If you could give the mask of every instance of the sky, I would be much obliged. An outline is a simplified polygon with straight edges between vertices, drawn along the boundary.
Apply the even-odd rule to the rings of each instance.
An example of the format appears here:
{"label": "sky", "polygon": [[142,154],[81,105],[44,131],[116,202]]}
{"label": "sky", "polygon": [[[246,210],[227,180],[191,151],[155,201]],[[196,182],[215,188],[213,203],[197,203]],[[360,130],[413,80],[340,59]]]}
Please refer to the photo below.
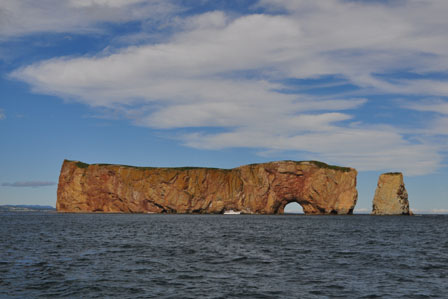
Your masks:
{"label": "sky", "polygon": [[38,0],[0,0],[0,204],[38,204],[55,206],[58,176],[64,158],[89,163],[112,163],[141,166],[195,166],[231,168],[246,164],[282,160],[316,160],[357,169],[359,198],[355,212],[370,212],[378,177],[382,172],[403,171],[411,209],[417,212],[448,213],[448,0],[321,0]]}

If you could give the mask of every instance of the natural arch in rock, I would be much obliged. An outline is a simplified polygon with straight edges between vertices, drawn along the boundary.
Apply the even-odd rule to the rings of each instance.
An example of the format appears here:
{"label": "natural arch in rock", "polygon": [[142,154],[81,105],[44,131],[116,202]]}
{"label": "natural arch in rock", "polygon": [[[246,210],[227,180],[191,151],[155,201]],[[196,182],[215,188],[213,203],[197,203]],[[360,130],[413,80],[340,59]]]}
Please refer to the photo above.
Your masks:
{"label": "natural arch in rock", "polygon": [[298,202],[294,201],[293,201],[291,202],[290,202],[285,205],[283,213],[288,214],[304,214],[303,208]]}
{"label": "natural arch in rock", "polygon": [[299,200],[295,199],[291,200],[284,199],[278,203],[278,207],[276,208],[274,213],[277,214],[284,214],[285,212],[285,208],[289,205],[293,205],[295,204],[299,206],[301,210],[305,214],[351,214],[351,212],[345,213],[338,213],[338,212],[335,208],[325,207],[321,205],[317,205],[316,203],[307,201],[305,200]]}

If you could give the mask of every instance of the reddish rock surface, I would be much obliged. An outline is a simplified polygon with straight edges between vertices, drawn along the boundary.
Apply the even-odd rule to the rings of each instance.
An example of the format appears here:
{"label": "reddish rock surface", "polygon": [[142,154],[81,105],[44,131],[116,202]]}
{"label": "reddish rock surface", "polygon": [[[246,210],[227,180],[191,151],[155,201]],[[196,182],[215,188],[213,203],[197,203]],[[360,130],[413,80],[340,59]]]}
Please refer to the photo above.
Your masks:
{"label": "reddish rock surface", "polygon": [[299,202],[306,214],[351,214],[357,201],[356,179],[357,173],[355,169],[332,166],[319,162],[311,161],[304,162],[284,161],[247,165],[232,169],[194,168],[159,168],[96,164],[91,165],[76,161],[65,160],[62,166],[58,187],[56,208],[60,212],[114,212],[137,213],[221,213],[232,210],[250,214],[283,214],[285,205],[291,202]]}

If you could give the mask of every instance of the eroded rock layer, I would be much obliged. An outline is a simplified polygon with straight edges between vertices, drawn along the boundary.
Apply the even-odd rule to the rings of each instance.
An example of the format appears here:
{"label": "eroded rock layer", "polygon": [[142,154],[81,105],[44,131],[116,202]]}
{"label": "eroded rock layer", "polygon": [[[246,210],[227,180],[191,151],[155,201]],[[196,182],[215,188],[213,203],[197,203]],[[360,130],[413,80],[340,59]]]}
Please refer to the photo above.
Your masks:
{"label": "eroded rock layer", "polygon": [[306,214],[351,214],[357,201],[356,179],[357,173],[355,169],[332,166],[319,162],[311,161],[304,162],[284,161],[247,165],[232,169],[194,168],[163,168],[135,167],[119,165],[91,164],[65,160],[62,166],[58,187],[56,208],[61,212],[93,212],[160,213],[223,213],[231,210],[251,214],[275,214],[282,213],[286,204],[290,202],[299,202]]}
{"label": "eroded rock layer", "polygon": [[409,208],[408,194],[405,188],[403,177],[402,173],[383,173],[379,178],[377,187],[373,201],[372,215],[410,215],[412,214]]}

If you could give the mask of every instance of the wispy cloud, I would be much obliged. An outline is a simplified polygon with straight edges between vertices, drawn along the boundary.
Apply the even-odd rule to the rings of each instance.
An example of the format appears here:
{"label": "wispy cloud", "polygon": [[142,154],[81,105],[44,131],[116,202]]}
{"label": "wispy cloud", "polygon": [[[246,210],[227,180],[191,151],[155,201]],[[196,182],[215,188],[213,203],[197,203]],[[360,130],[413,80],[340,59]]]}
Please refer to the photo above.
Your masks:
{"label": "wispy cloud", "polygon": [[[311,96],[305,92],[287,93],[286,79],[313,79],[328,76],[338,77],[359,89],[366,96],[377,93],[390,93],[401,95],[448,96],[448,82],[441,80],[392,78],[388,75],[405,70],[412,73],[448,72],[447,38],[448,22],[445,13],[448,9],[448,1],[404,1],[394,4],[387,2],[359,1],[263,0],[257,4],[267,13],[236,16],[216,11],[178,19],[182,28],[168,36],[163,42],[127,47],[108,54],[102,53],[96,56],[54,58],[23,67],[13,72],[10,77],[28,82],[35,92],[57,95],[90,105],[119,111],[137,125],[160,129],[188,128],[193,131],[178,138],[186,145],[197,148],[218,149],[229,147],[245,147],[271,151],[295,151],[299,155],[349,165],[362,170],[378,170],[399,169],[411,174],[423,174],[435,171],[441,162],[440,146],[423,138],[413,138],[412,134],[403,134],[399,126],[365,124],[353,111],[365,105],[367,100],[358,96],[336,95],[332,97]],[[124,1],[89,0],[77,3],[90,7],[105,6],[109,9],[123,8]],[[220,133],[210,133],[209,127],[221,128]],[[125,9],[140,5],[140,1],[133,1]],[[138,19],[139,15],[130,14],[128,18]]]}
{"label": "wispy cloud", "polygon": [[0,4],[0,39],[10,37],[20,36],[28,34],[44,32],[53,32],[58,33],[69,32],[73,32],[77,34],[97,32],[103,32],[102,24],[107,23],[123,23],[132,21],[153,20],[164,18],[174,12],[178,11],[179,7],[169,0],[54,0],[43,0],[39,1],[21,0],[3,0]]}
{"label": "wispy cloud", "polygon": [[0,109],[0,120],[7,118],[6,117],[6,116],[3,109]]}
{"label": "wispy cloud", "polygon": [[31,187],[35,188],[39,187],[52,186],[56,185],[58,183],[53,182],[41,181],[17,181],[19,182],[7,183],[2,183],[2,186],[7,187]]}
{"label": "wispy cloud", "polygon": [[417,103],[407,103],[405,106],[406,108],[425,112],[432,112],[445,115],[448,115],[448,101],[446,101],[439,99],[435,99],[437,100],[427,100],[421,101]]}
{"label": "wispy cloud", "polygon": [[[427,124],[425,128],[421,129],[422,132],[429,135],[441,135],[448,136],[448,101],[440,99],[424,100],[417,103],[406,103],[404,106],[405,108],[413,110],[423,112],[430,113],[433,115],[428,118]],[[448,144],[447,140],[442,141],[446,144]]]}

